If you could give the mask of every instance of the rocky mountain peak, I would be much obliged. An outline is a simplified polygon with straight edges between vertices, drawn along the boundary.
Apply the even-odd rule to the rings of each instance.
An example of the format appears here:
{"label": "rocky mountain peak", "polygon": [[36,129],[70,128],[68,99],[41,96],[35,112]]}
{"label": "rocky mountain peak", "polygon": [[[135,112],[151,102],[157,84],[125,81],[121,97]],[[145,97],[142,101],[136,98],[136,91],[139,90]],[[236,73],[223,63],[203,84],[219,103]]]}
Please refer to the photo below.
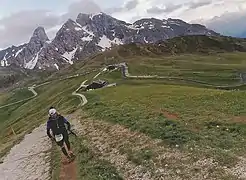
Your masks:
{"label": "rocky mountain peak", "polygon": [[98,23],[113,24],[122,24],[126,25],[127,24],[126,22],[115,18],[105,13],[101,12],[100,13],[92,15],[89,17],[95,22],[93,23]]}
{"label": "rocky mountain peak", "polygon": [[91,19],[89,14],[80,13],[77,17],[76,22],[80,24],[81,26],[85,26],[91,22]]}
{"label": "rocky mountain peak", "polygon": [[69,26],[73,26],[76,22],[73,20],[69,18],[66,22],[65,21],[64,27]]}
{"label": "rocky mountain peak", "polygon": [[179,19],[166,19],[146,18],[138,20],[132,24],[123,21],[101,12],[96,14],[85,14],[81,13],[77,16],[76,20],[68,19],[59,30],[53,40],[50,42],[43,27],[39,27],[34,30],[33,35],[28,43],[17,47],[13,46],[4,50],[0,51],[0,66],[7,66],[14,64],[27,69],[41,69],[45,70],[50,69],[59,69],[91,55],[95,53],[109,49],[115,45],[133,43],[156,43],[164,40],[183,35],[202,35],[215,36],[220,35],[215,32],[208,29],[205,26],[187,23]]}
{"label": "rocky mountain peak", "polygon": [[61,34],[59,33],[64,32],[71,30],[72,29],[74,29],[74,27],[78,25],[75,24],[77,24],[74,20],[70,19],[68,19],[63,25],[60,30],[59,30],[57,34]]}
{"label": "rocky mountain peak", "polygon": [[45,43],[43,42],[49,41],[49,39],[46,33],[44,28],[42,27],[37,27],[34,31],[32,36],[30,40],[30,42],[35,41],[39,41]]}
{"label": "rocky mountain peak", "polygon": [[134,22],[133,24],[140,24],[146,22],[162,22],[162,20],[154,18],[142,18],[144,19],[140,19]]}
{"label": "rocky mountain peak", "polygon": [[178,19],[168,18],[166,21],[171,24],[175,24],[183,26],[181,25],[185,25],[189,24],[184,21],[180,19]]}

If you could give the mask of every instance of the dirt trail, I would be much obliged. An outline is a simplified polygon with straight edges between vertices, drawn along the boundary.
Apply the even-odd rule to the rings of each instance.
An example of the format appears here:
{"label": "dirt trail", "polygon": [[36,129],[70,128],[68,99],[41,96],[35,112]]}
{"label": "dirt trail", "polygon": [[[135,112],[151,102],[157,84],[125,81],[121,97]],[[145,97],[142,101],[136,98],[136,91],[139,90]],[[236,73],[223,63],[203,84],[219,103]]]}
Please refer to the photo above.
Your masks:
{"label": "dirt trail", "polygon": [[[65,162],[67,161],[66,157],[62,154],[61,167],[59,179],[60,177],[60,180],[76,180],[77,178],[77,171],[76,173],[77,167],[76,162],[74,161],[70,163]],[[79,105],[79,106],[83,106],[87,104],[88,102],[86,97],[82,94],[78,93],[78,92],[82,87],[86,87],[86,85],[85,83],[89,80],[86,80],[81,83],[81,84],[73,93],[72,91],[72,95],[77,96],[80,98],[81,102]],[[99,74],[97,76],[101,74],[99,72]]]}
{"label": "dirt trail", "polygon": [[0,166],[0,180],[40,180],[49,179],[50,175],[50,160],[49,162],[50,154],[51,144],[49,140],[45,134],[45,126],[41,125],[39,128],[34,129],[32,133],[26,135],[23,140],[12,148],[7,156],[3,159],[3,163]]}
{"label": "dirt trail", "polygon": [[[80,134],[88,139],[90,148],[94,152],[98,153],[101,158],[110,162],[115,166],[119,173],[121,173],[123,178],[129,180],[141,179],[142,180],[163,179],[170,180],[175,178],[176,180],[183,179],[189,179],[198,180],[206,178],[207,179],[215,179],[210,175],[210,171],[218,168],[218,164],[214,163],[213,160],[204,158],[197,161],[192,160],[191,155],[186,153],[182,153],[177,150],[171,149],[164,147],[161,140],[155,140],[143,134],[137,132],[133,132],[128,129],[121,126],[91,119],[81,112],[78,111],[72,115],[71,119],[75,119],[79,120],[73,122],[76,129]],[[144,160],[142,163],[134,162],[134,157],[131,157],[132,154],[142,155],[144,150],[150,150],[153,155],[152,159]],[[84,81],[78,89],[72,94],[80,97],[82,106],[88,102],[85,96],[82,94],[77,93],[80,88],[83,87],[86,81]],[[125,75],[129,77],[127,65],[125,66]],[[94,78],[100,76],[99,72]]]}
{"label": "dirt trail", "polygon": [[59,178],[61,178],[58,180],[76,180],[77,178],[77,171],[76,173],[77,167],[75,161],[74,161],[70,163],[65,162],[67,161],[65,157],[63,155],[61,162],[61,169]]}
{"label": "dirt trail", "polygon": [[[75,123],[76,129],[85,137],[89,140],[91,149],[100,155],[101,158],[107,160],[113,164],[126,180],[132,180],[145,180],[164,179],[169,180],[173,179],[177,180],[182,179],[191,179],[195,180],[206,179],[215,179],[212,172],[217,169],[222,168],[214,160],[200,157],[200,159],[196,161],[192,160],[190,154],[184,153],[177,150],[167,148],[161,144],[161,140],[154,140],[143,134],[131,131],[128,129],[119,125],[113,125],[109,123],[90,119],[85,115],[80,112],[79,114],[74,113],[72,119],[80,119],[83,121]],[[50,163],[49,161],[51,145],[45,134],[45,127],[42,125],[34,130],[31,134],[26,135],[23,141],[19,144],[13,147],[8,155],[4,159],[2,164],[0,164],[0,180],[38,180],[49,179],[50,175]],[[62,164],[60,178],[62,180],[76,180],[76,163],[74,162],[68,164]],[[132,154],[142,155],[144,150],[150,150],[152,155],[148,160],[139,163],[135,162],[133,157],[129,156]],[[79,88],[74,91],[73,95],[81,97],[81,106],[85,105],[88,101],[84,95],[78,93],[79,89],[85,86],[85,80]],[[136,78],[152,78],[157,76],[133,76],[129,75],[128,68],[124,63],[123,65],[125,68],[125,76]],[[32,98],[38,95],[34,90],[35,86],[33,86],[28,89],[34,94]],[[17,102],[2,106],[1,108],[21,102],[22,101]],[[240,170],[237,174],[242,177],[242,171]],[[232,169],[231,173],[234,174],[237,169]],[[98,73],[94,78],[98,77],[101,73]]]}

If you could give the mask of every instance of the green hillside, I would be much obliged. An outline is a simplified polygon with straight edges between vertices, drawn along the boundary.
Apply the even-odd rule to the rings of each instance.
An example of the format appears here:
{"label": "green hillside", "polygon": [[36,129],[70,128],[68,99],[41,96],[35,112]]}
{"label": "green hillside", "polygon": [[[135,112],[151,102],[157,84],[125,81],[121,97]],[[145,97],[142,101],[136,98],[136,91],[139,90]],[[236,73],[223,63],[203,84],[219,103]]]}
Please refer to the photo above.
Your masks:
{"label": "green hillside", "polygon": [[[244,40],[221,37],[212,38],[201,36],[192,36],[175,38],[155,45],[143,45],[135,44],[119,46],[107,52],[100,53],[53,74],[44,80],[52,82],[36,88],[38,93],[37,97],[0,109],[0,146],[1,156],[7,153],[10,148],[23,137],[23,135],[46,121],[47,117],[47,110],[51,105],[56,107],[63,114],[73,120],[80,120],[83,135],[76,139],[71,137],[77,156],[76,162],[78,171],[78,179],[131,179],[131,168],[139,167],[139,173],[149,172],[153,180],[162,178],[169,179],[239,179],[237,169],[244,163],[246,138],[246,105],[243,74],[246,70],[246,52]],[[72,94],[84,80],[94,81],[93,77],[106,65],[126,62],[130,75],[157,75],[151,78],[123,77],[121,69],[110,72],[104,72],[96,78],[102,79],[112,83],[117,83],[117,86],[85,92],[80,89],[79,93],[84,94],[88,100],[88,104],[80,108],[80,99]],[[33,96],[26,88],[0,94],[0,106]],[[65,80],[57,80],[65,76],[85,73],[90,73]],[[59,166],[59,156],[51,156],[56,167]],[[228,90],[216,89],[216,86],[233,86]],[[166,172],[166,176],[161,176],[161,170]],[[54,172],[59,174],[59,169]],[[235,87],[241,84],[241,88]]]}

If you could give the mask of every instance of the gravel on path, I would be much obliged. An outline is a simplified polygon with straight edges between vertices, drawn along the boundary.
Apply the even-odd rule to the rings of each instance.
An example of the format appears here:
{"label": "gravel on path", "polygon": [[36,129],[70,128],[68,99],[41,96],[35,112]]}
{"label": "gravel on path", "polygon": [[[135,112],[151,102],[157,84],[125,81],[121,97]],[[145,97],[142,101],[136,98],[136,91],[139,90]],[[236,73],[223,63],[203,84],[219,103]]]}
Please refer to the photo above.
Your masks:
{"label": "gravel on path", "polygon": [[10,151],[8,155],[3,158],[3,162],[0,166],[0,180],[45,180],[49,179],[50,175],[50,152],[52,144],[48,138],[45,133],[46,131],[44,123],[42,125],[32,131],[32,133],[25,135],[24,139],[18,144],[13,147]]}

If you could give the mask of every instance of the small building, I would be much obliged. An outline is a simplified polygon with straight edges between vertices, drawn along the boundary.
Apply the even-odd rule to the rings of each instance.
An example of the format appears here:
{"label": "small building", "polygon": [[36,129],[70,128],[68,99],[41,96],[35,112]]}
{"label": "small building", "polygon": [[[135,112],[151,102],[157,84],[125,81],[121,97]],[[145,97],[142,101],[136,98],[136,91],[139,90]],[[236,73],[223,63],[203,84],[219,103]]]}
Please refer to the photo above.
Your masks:
{"label": "small building", "polygon": [[109,82],[107,82],[103,80],[96,80],[98,81],[94,81],[85,88],[86,91],[96,89],[101,88],[109,84],[107,83]]}
{"label": "small building", "polygon": [[110,65],[108,67],[107,65],[107,70],[111,71],[116,69],[117,67],[118,66]]}

